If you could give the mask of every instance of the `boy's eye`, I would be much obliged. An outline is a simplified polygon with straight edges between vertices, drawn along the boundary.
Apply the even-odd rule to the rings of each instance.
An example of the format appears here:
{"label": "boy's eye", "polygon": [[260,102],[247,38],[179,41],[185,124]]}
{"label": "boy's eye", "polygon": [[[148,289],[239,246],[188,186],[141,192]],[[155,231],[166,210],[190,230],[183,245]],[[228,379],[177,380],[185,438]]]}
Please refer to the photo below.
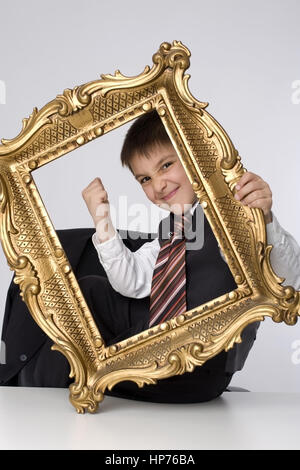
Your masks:
{"label": "boy's eye", "polygon": [[140,180],[140,184],[143,184],[147,182],[150,178],[148,177],[144,177]]}
{"label": "boy's eye", "polygon": [[[139,180],[140,184],[142,184],[142,185],[146,183],[150,180],[150,177],[146,176],[147,177],[144,177]],[[161,168],[162,170],[167,169],[171,164],[172,166],[173,162],[167,162],[163,164]]]}
{"label": "boy's eye", "polygon": [[164,168],[168,168],[171,164],[172,165],[173,162],[167,162],[162,166],[163,170]]}

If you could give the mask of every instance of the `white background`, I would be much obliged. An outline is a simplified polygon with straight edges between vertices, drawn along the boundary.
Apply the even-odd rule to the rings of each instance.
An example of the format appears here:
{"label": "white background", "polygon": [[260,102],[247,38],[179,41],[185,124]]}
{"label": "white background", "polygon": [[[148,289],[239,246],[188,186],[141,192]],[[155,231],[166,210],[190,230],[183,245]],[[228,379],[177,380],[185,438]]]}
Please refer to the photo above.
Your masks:
{"label": "white background", "polygon": [[[113,73],[117,69],[127,76],[134,76],[142,72],[146,64],[152,66],[152,56],[164,41],[181,40],[192,52],[189,87],[195,98],[210,103],[208,110],[226,130],[240,154],[245,167],[263,177],[270,184],[273,194],[273,210],[282,226],[300,242],[299,201],[299,133],[300,91],[293,88],[300,79],[299,61],[300,57],[300,3],[296,0],[207,1],[193,0],[182,2],[169,0],[146,2],[134,0],[106,2],[92,0],[80,1],[5,1],[1,3],[0,56],[0,78],[6,85],[5,104],[0,104],[0,138],[12,139],[20,132],[23,118],[30,115],[34,106],[41,108],[63,90],[99,78],[102,73]],[[109,193],[111,203],[118,208],[118,195],[128,195],[128,205],[134,202],[146,203],[146,199],[128,171],[119,164],[119,152],[126,128],[122,128],[40,169],[33,174],[51,218],[56,229],[93,226],[80,192],[96,175],[101,177]],[[268,318],[260,327],[257,339],[243,370],[235,375],[232,384],[256,391],[300,391],[300,363],[293,345],[300,349],[300,337],[299,324],[293,327],[275,324]],[[7,288],[13,276],[0,249],[0,323],[3,317]],[[156,231],[156,224],[149,207],[149,225],[137,228]],[[123,219],[119,218],[119,227],[123,227]]]}

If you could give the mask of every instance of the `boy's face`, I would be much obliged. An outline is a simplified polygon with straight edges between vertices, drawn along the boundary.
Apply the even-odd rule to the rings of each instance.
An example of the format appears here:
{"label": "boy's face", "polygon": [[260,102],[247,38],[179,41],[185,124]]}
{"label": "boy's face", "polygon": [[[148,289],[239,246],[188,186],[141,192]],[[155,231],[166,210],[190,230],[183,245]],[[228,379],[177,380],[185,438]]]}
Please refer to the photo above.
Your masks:
{"label": "boy's face", "polygon": [[188,208],[184,205],[192,205],[196,200],[196,196],[194,191],[175,150],[172,144],[162,144],[154,146],[148,153],[149,158],[143,155],[137,154],[132,158],[130,163],[133,174],[142,187],[148,199],[155,204],[160,207],[175,213],[182,213]]}

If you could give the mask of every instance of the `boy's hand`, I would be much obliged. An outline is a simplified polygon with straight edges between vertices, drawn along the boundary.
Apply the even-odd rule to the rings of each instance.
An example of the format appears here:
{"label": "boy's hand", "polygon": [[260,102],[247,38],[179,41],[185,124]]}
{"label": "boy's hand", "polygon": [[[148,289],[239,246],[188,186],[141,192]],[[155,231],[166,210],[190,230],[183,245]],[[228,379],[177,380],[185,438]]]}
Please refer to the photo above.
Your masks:
{"label": "boy's hand", "polygon": [[114,236],[115,232],[111,219],[110,215],[110,211],[108,197],[107,193],[104,187],[100,178],[95,178],[82,192],[82,196],[93,219],[99,240],[103,242],[108,240]]}
{"label": "boy's hand", "polygon": [[262,178],[255,174],[250,172],[246,172],[241,178],[238,182],[236,189],[235,199],[240,201],[241,203],[250,207],[262,209],[264,214],[266,224],[272,222],[272,215],[271,211],[272,203],[272,194],[271,190],[269,186]]}

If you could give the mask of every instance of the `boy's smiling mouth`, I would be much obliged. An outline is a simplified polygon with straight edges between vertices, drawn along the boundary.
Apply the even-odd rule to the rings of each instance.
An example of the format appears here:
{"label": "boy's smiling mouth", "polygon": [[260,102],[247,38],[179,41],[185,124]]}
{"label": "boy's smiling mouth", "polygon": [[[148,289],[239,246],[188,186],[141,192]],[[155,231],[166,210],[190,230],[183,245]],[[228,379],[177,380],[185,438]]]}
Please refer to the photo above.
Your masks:
{"label": "boy's smiling mouth", "polygon": [[164,197],[161,199],[165,200],[168,200],[172,198],[175,194],[179,188],[178,186],[177,188],[168,194]]}

